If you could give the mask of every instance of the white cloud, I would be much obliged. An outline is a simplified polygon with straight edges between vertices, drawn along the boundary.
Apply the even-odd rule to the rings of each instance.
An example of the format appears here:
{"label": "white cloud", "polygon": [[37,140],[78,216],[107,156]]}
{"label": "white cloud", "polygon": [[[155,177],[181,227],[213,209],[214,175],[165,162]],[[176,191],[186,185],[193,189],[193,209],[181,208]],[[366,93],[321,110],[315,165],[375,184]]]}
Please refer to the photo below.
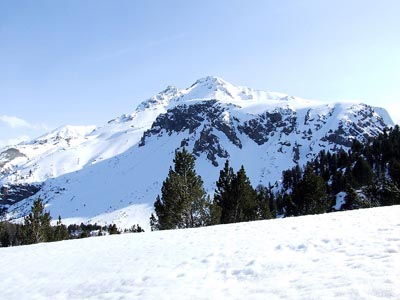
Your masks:
{"label": "white cloud", "polygon": [[30,140],[32,137],[36,137],[44,133],[50,129],[44,124],[33,124],[25,120],[15,116],[5,115],[0,115],[0,148],[11,145],[15,145],[21,142]]}
{"label": "white cloud", "polygon": [[26,128],[38,130],[48,130],[49,128],[44,124],[32,124],[25,120],[15,116],[4,115],[0,115],[0,122],[11,128],[15,129],[18,128]]}
{"label": "white cloud", "polygon": [[16,145],[24,141],[26,141],[30,140],[30,137],[26,135],[23,135],[15,138],[5,139],[0,139],[0,148],[2,148],[6,146],[12,145]]}
{"label": "white cloud", "polygon": [[0,115],[0,122],[2,122],[6,124],[8,126],[12,128],[30,128],[33,126],[30,124],[26,121],[20,118],[13,116],[4,115]]}

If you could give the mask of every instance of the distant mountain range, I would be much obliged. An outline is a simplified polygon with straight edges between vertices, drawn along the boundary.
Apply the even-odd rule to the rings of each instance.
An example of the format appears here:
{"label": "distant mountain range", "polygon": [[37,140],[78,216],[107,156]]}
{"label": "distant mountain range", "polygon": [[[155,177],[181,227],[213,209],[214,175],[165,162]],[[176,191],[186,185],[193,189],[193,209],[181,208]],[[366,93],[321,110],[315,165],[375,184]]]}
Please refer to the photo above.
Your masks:
{"label": "distant mountain range", "polygon": [[297,164],[303,165],[323,149],[331,151],[350,147],[354,138],[362,142],[382,132],[383,128],[393,123],[385,109],[354,103],[329,103],[293,97],[280,93],[261,91],[245,87],[235,86],[217,77],[207,77],[198,80],[187,89],[180,89],[170,86],[158,94],[143,102],[131,113],[116,118],[101,127],[87,126],[63,126],[34,140],[2,149],[0,155],[0,179],[1,193],[0,206],[8,209],[7,218],[18,218],[26,214],[33,200],[40,196],[46,203],[54,218],[60,214],[66,223],[90,222],[105,223],[115,223],[124,228],[137,223],[148,229],[148,219],[155,199],[167,174],[177,148],[185,147],[195,155],[197,172],[202,176],[207,192],[212,193],[221,168],[227,158],[236,171],[243,164],[253,185],[274,183],[280,180],[283,171]]}

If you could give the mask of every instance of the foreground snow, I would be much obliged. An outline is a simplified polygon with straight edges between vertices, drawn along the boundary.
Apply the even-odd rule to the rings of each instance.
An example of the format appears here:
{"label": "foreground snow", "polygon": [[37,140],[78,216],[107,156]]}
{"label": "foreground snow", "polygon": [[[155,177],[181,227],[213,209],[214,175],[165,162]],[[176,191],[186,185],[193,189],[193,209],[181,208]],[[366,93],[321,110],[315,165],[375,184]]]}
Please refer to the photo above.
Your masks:
{"label": "foreground snow", "polygon": [[400,206],[394,206],[339,213],[218,226],[191,230],[181,230],[122,235],[0,249],[0,299],[18,299],[308,299],[400,299]]}

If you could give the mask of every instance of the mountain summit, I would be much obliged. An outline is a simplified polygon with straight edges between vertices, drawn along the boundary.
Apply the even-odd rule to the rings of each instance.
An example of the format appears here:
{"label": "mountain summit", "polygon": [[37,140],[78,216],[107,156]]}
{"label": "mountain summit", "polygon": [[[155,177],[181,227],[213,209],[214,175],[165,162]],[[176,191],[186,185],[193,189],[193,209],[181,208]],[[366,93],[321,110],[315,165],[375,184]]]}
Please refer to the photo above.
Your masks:
{"label": "mountain summit", "polygon": [[272,184],[279,180],[283,171],[297,164],[302,165],[313,158],[320,150],[333,151],[350,148],[353,140],[365,141],[370,137],[376,136],[392,123],[386,111],[363,104],[349,103],[329,103],[299,98],[280,93],[262,91],[233,85],[220,78],[210,76],[198,80],[185,90],[169,86],[163,91],[139,104],[132,113],[119,116],[101,127],[71,126],[62,127],[33,141],[6,148],[0,153],[0,175],[1,194],[0,205],[8,210],[8,217],[14,218],[24,216],[33,199],[40,196],[55,217],[60,215],[68,222],[88,221],[101,223],[114,222],[125,228],[137,223],[145,227],[156,196],[172,162],[174,151],[178,148],[185,147],[195,155],[198,172],[203,178],[207,192],[212,193],[221,167],[227,158],[236,170],[243,164],[253,184]]}

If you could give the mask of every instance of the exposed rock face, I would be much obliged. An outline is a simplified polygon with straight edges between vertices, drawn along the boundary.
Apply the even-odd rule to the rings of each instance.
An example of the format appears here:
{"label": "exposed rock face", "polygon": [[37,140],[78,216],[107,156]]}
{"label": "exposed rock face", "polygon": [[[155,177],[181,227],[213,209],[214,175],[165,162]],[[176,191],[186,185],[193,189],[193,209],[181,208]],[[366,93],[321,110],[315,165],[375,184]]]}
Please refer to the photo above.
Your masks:
{"label": "exposed rock face", "polygon": [[[351,113],[348,114],[355,120],[349,118],[339,121],[337,129],[330,129],[328,133],[320,139],[323,141],[328,141],[332,144],[336,144],[338,146],[351,147],[353,139],[357,139],[361,142],[367,141],[369,137],[377,135],[382,132],[382,128],[386,126],[382,118],[376,116],[376,114],[373,108],[365,104],[361,104],[350,107]],[[332,110],[325,118],[324,123],[325,125],[327,119],[332,116],[333,112]]]}
{"label": "exposed rock face", "polygon": [[240,132],[243,132],[259,145],[266,143],[271,135],[279,132],[283,133],[287,135],[291,133],[295,130],[297,121],[296,112],[290,109],[280,108],[282,109],[276,109],[272,111],[264,113],[255,118],[245,122],[243,125],[237,127]]}
{"label": "exposed rock face", "polygon": [[9,206],[18,202],[24,199],[34,195],[40,190],[40,186],[39,185],[27,184],[17,184],[19,185],[14,185],[2,186],[0,189],[0,205],[3,206]]}
{"label": "exposed rock face", "polygon": [[167,111],[167,113],[159,115],[153,123],[150,129],[145,132],[140,142],[139,146],[144,146],[147,138],[155,135],[159,135],[165,132],[170,135],[174,132],[183,132],[188,130],[190,135],[191,134],[196,131],[203,121],[207,120],[209,121],[218,114],[218,110],[214,108],[215,100],[188,106],[184,104],[173,108]]}
{"label": "exposed rock face", "polygon": [[208,160],[212,162],[213,165],[217,167],[219,165],[217,161],[217,156],[220,158],[228,158],[229,156],[228,152],[222,147],[219,139],[216,135],[211,132],[213,131],[212,127],[205,126],[201,132],[200,137],[195,143],[193,148],[193,152],[196,156],[200,156],[201,153],[205,153]]}
{"label": "exposed rock face", "polygon": [[223,133],[232,143],[240,148],[241,147],[241,143],[237,135],[232,126],[234,120],[230,119],[229,115],[223,114],[227,112],[227,108],[225,108],[215,100],[209,100],[188,106],[186,105],[180,105],[169,110],[164,114],[159,115],[149,130],[144,133],[139,145],[140,148],[146,144],[146,139],[152,136],[160,136],[165,133],[169,135],[173,133],[178,133],[187,131],[190,135],[198,132],[201,126],[208,126]]}
{"label": "exposed rock face", "polygon": [[[308,160],[317,153],[313,150],[317,144],[319,148],[334,149],[351,147],[353,140],[366,141],[370,136],[374,136],[380,133],[385,125],[382,119],[378,118],[371,107],[364,105],[356,105],[351,108],[351,116],[357,121],[353,121],[348,118],[338,121],[338,126],[334,130],[330,127],[326,126],[327,122],[335,118],[335,106],[321,113],[317,113],[311,108],[306,110],[303,117],[299,119],[297,111],[288,107],[280,107],[255,115],[249,115],[244,121],[235,116],[234,109],[241,109],[236,106],[228,105],[221,103],[215,99],[204,101],[200,101],[190,105],[184,104],[168,109],[166,113],[159,115],[153,123],[150,129],[144,132],[138,147],[144,147],[152,137],[160,138],[166,135],[179,134],[186,136],[182,139],[181,147],[189,147],[190,141],[194,141],[192,151],[198,158],[203,152],[213,166],[219,166],[218,160],[229,158],[230,154],[221,140],[222,137],[241,150],[245,136],[260,146],[267,144],[271,139],[278,142],[272,142],[274,146],[278,145],[277,152],[289,154],[294,162],[298,163],[301,157],[300,147],[304,145],[303,149],[309,149],[307,156]],[[319,139],[315,137],[316,133],[322,136]]]}
{"label": "exposed rock face", "polygon": [[352,143],[352,139],[350,139],[346,132],[343,128],[343,125],[340,126],[340,127],[331,133],[329,133],[326,137],[322,138],[322,141],[329,141],[330,143],[346,147],[351,147]]}
{"label": "exposed rock face", "polygon": [[14,148],[9,148],[4,151],[0,153],[0,169],[7,163],[19,157],[24,157],[25,155],[21,153],[18,149]]}

